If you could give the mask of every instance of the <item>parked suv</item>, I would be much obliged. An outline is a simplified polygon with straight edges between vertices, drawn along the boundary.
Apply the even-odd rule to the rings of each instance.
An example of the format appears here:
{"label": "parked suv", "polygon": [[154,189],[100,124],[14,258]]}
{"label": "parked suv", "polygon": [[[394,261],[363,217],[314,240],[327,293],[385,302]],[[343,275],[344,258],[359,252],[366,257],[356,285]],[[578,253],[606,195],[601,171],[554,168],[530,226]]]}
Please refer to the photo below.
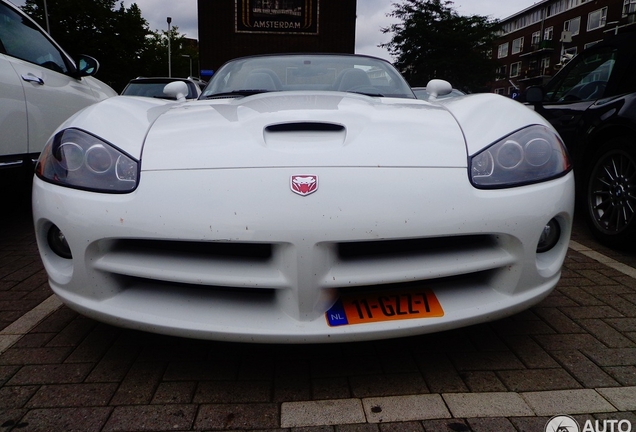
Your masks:
{"label": "parked suv", "polygon": [[560,133],[573,159],[577,185],[578,208],[584,216],[594,235],[602,242],[611,247],[636,246],[636,28],[631,30],[612,36],[577,55],[543,88],[536,87],[528,89],[525,100],[535,105],[535,110],[548,119]]}
{"label": "parked suv", "polygon": [[63,121],[82,108],[116,94],[112,88],[92,77],[97,71],[99,66],[96,60],[87,56],[80,56],[76,62],[39,26],[14,5],[4,0],[0,0],[0,171],[4,168],[30,167],[33,161],[39,154],[51,134]]}

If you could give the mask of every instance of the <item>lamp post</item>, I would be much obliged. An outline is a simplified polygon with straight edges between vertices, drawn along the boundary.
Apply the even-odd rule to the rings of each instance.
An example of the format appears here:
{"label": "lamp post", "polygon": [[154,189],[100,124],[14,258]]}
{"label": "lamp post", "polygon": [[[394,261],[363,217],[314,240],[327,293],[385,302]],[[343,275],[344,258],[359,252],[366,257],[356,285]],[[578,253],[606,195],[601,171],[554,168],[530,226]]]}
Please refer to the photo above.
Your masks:
{"label": "lamp post", "polygon": [[168,35],[167,33],[168,39],[168,77],[171,77],[171,37],[170,35],[172,18],[171,17],[167,17],[168,29]]}
{"label": "lamp post", "polygon": [[189,77],[192,77],[192,59],[190,55],[182,55],[182,57],[190,59],[189,60],[189,68],[190,72],[189,73]]}

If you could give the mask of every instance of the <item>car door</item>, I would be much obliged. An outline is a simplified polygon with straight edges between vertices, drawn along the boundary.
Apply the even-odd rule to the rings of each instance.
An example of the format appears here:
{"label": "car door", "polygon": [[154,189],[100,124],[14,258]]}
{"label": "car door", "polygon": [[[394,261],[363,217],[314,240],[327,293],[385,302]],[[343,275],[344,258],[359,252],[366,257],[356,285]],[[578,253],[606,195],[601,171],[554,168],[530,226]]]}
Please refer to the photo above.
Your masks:
{"label": "car door", "polygon": [[613,72],[617,54],[616,47],[605,47],[604,48],[584,53],[574,58],[564,71],[558,75],[558,79],[551,81],[545,89],[545,98],[543,104],[537,107],[537,111],[549,120],[559,132],[571,151],[576,153],[576,148],[572,148],[576,140],[576,134],[580,132],[585,113],[596,101],[607,96],[607,88]]}
{"label": "car door", "polygon": [[6,55],[2,53],[2,46],[0,45],[0,137],[0,168],[9,167],[20,163],[21,155],[27,153],[28,149],[28,133],[26,103],[21,80],[15,71]]}
{"label": "car door", "polygon": [[[5,54],[2,60],[7,60],[21,82],[26,102],[28,141],[26,152],[34,155],[40,152],[49,136],[62,122],[80,109],[95,102],[96,96],[92,89],[78,77],[73,63],[68,57],[37,25],[17,11],[0,2],[0,38]],[[21,144],[21,151],[25,150]]]}

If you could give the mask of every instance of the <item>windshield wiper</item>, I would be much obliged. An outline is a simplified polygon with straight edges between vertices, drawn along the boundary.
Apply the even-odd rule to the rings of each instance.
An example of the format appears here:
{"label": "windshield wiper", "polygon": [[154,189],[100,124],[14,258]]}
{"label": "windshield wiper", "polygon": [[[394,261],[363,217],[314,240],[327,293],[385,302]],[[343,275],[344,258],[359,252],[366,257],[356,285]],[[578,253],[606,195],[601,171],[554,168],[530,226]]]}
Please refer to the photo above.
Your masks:
{"label": "windshield wiper", "polygon": [[356,91],[347,91],[348,93],[352,93],[359,94],[372,97],[384,97],[384,95],[379,93],[364,92]]}
{"label": "windshield wiper", "polygon": [[260,89],[248,89],[246,90],[237,90],[229,92],[217,93],[205,96],[206,99],[224,98],[231,97],[244,97],[262,93],[270,92],[270,90]]}

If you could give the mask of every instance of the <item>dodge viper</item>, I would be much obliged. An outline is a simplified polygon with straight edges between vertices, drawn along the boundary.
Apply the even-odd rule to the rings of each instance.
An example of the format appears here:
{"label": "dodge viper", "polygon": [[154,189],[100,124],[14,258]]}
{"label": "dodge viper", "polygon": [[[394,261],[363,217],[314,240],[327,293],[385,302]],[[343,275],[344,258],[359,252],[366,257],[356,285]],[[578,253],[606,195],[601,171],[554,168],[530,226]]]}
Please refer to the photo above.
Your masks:
{"label": "dodge viper", "polygon": [[569,157],[559,136],[546,120],[517,102],[490,93],[444,98],[453,88],[447,81],[433,80],[428,84],[429,101],[418,100],[396,69],[384,60],[358,55],[287,54],[241,58],[226,63],[215,74],[197,102],[185,102],[183,83],[170,83],[164,91],[173,101],[136,97],[114,97],[84,109],[62,124],[49,140],[37,164],[33,190],[33,209],[37,243],[53,290],[67,306],[87,316],[118,326],[191,338],[272,343],[338,342],[396,337],[440,331],[497,319],[523,310],[543,300],[557,284],[569,242],[573,214],[574,182]]}

